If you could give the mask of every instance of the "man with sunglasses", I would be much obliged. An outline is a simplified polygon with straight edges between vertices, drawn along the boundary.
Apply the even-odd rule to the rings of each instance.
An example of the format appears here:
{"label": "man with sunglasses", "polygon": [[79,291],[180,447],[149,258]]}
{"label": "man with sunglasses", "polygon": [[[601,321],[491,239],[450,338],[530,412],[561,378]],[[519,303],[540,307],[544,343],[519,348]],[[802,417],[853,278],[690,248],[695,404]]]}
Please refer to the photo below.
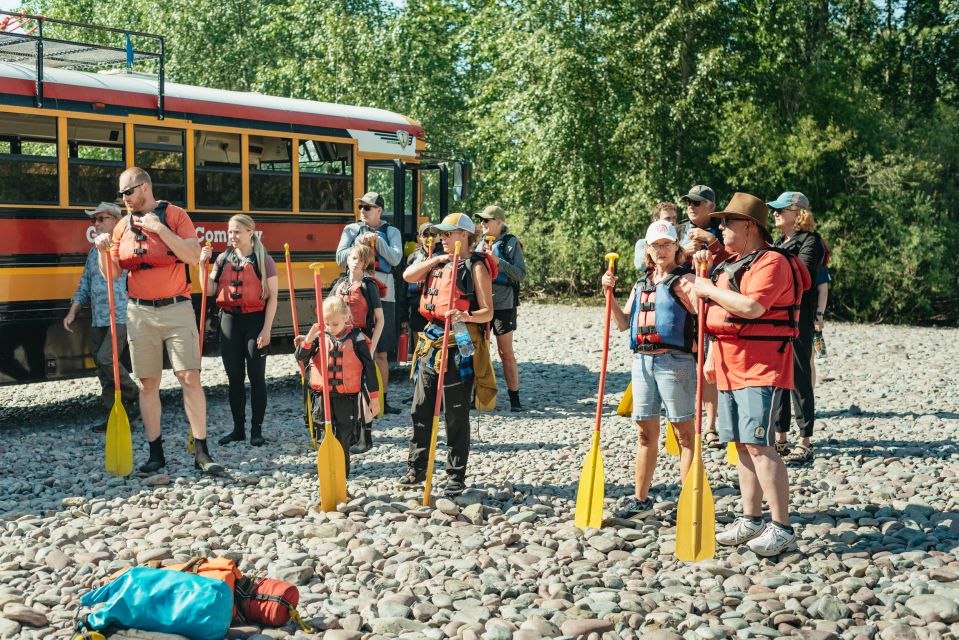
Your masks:
{"label": "man with sunglasses", "polygon": [[[91,348],[101,387],[101,401],[104,407],[111,407],[114,401],[115,389],[112,342],[110,332],[110,312],[106,278],[99,272],[97,247],[93,245],[88,254],[81,277],[68,313],[64,319],[63,326],[68,332],[73,333],[72,325],[80,308],[89,303],[91,308],[90,337]],[[117,345],[121,361],[119,366],[120,372],[121,399],[132,422],[139,416],[138,401],[139,391],[122,361],[122,357],[127,348],[126,312],[127,304],[126,279],[122,277],[113,282],[116,315]],[[84,211],[92,220],[96,234],[111,234],[122,214],[120,207],[113,203],[101,202],[95,209]],[[94,426],[93,432],[104,433],[107,425],[105,421]]]}
{"label": "man with sunglasses", "polygon": [[150,452],[148,461],[138,469],[143,474],[157,473],[165,464],[161,433],[161,406],[159,390],[165,349],[183,392],[184,409],[195,440],[195,468],[214,476],[224,470],[210,458],[206,440],[206,401],[200,378],[201,355],[199,348],[197,322],[191,299],[191,289],[186,265],[198,263],[201,250],[192,221],[183,209],[171,203],[154,199],[150,174],[138,167],[131,167],[120,175],[118,192],[128,212],[117,224],[112,234],[101,233],[94,239],[98,248],[100,272],[106,274],[109,259],[114,279],[126,279],[129,298],[127,313],[127,328],[133,373],[140,381],[140,405]]}
{"label": "man with sunglasses", "polygon": [[377,346],[375,358],[383,383],[381,394],[385,414],[399,414],[401,410],[388,404],[387,399],[387,390],[389,371],[387,356],[389,352],[395,352],[397,346],[396,317],[396,293],[395,268],[403,258],[401,231],[382,220],[384,197],[376,192],[368,192],[356,200],[360,213],[360,221],[344,227],[336,252],[337,263],[342,267],[346,266],[351,248],[356,244],[365,244],[373,248],[376,255],[374,274],[377,280],[386,286],[386,294],[380,297],[384,315],[384,328]]}

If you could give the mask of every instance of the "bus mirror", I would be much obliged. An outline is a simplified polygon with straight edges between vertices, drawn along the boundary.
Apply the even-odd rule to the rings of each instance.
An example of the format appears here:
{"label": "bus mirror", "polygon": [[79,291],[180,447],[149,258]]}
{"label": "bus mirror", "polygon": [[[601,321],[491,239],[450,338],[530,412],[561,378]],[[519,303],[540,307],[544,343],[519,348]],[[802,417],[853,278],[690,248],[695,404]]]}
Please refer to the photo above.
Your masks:
{"label": "bus mirror", "polygon": [[453,199],[456,201],[465,201],[469,195],[469,185],[471,169],[471,165],[465,161],[458,161],[454,163],[453,190]]}

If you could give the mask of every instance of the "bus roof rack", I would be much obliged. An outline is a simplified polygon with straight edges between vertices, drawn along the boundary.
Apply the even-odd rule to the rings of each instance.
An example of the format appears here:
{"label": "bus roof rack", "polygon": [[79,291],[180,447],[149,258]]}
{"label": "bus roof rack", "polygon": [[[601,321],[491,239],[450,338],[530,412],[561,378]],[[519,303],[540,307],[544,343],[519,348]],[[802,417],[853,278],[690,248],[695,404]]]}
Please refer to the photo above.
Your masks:
{"label": "bus roof rack", "polygon": [[[37,107],[43,107],[44,91],[43,67],[73,69],[98,69],[123,66],[132,71],[133,64],[155,61],[157,82],[157,115],[160,120],[164,118],[165,49],[163,36],[148,33],[55,19],[43,16],[0,10],[0,61],[36,66],[36,89],[34,101]],[[51,27],[62,27],[74,33],[79,32],[98,41],[97,43],[73,39],[48,37]]]}

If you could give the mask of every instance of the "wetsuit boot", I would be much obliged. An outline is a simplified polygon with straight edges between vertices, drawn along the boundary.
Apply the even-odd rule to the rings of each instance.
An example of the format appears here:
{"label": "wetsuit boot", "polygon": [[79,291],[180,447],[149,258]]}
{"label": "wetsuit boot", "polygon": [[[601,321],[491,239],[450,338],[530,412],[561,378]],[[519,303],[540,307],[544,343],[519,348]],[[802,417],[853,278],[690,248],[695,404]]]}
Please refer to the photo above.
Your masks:
{"label": "wetsuit boot", "polygon": [[519,393],[518,388],[516,391],[508,390],[508,392],[510,403],[510,408],[512,412],[519,412],[524,410],[520,402]]}
{"label": "wetsuit boot", "polygon": [[255,424],[251,426],[251,431],[250,444],[253,446],[263,446],[266,442],[261,433],[262,425],[255,425]]}
{"label": "wetsuit boot", "polygon": [[148,474],[155,473],[166,465],[165,459],[162,446],[162,436],[158,436],[155,440],[148,442],[150,451],[149,457],[147,462],[141,465],[139,469],[140,473]]}
{"label": "wetsuit boot", "polygon": [[220,475],[224,470],[222,465],[215,463],[211,457],[207,449],[207,439],[194,438],[195,450],[195,468],[209,475]]}
{"label": "wetsuit boot", "polygon": [[245,439],[245,433],[244,424],[235,425],[233,431],[218,440],[218,444],[222,446],[235,442],[243,442]]}
{"label": "wetsuit boot", "polygon": [[350,454],[357,454],[364,453],[372,448],[372,423],[367,423],[362,425],[357,443],[350,448]]}

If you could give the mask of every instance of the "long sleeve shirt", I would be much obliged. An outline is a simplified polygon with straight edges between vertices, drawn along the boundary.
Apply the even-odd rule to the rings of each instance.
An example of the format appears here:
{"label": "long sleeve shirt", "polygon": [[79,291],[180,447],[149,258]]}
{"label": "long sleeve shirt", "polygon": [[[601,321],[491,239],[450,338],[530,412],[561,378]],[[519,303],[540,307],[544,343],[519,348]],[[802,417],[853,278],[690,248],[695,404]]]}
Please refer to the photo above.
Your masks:
{"label": "long sleeve shirt", "polygon": [[[88,254],[81,277],[72,301],[82,306],[90,304],[92,316],[91,326],[96,327],[110,327],[110,314],[107,285],[106,280],[99,270],[97,248],[93,247]],[[114,298],[116,310],[116,324],[125,324],[128,298],[127,293],[127,272],[125,269],[119,278],[114,281]]]}
{"label": "long sleeve shirt", "polygon": [[[522,247],[518,239],[511,234],[504,244],[503,239],[508,233],[508,228],[504,225],[499,237],[492,246],[499,244],[498,251],[501,257],[498,258],[497,267],[499,272],[507,278],[506,284],[499,284],[494,281],[492,285],[492,296],[494,310],[510,309],[516,307],[518,302],[515,298],[515,291],[512,283],[520,283],[526,277],[526,267]],[[485,250],[485,239],[479,248]]]}
{"label": "long sleeve shirt", "polygon": [[[402,241],[401,234],[397,228],[382,221],[378,227],[372,228],[361,222],[357,222],[344,227],[336,252],[336,260],[339,265],[345,267],[351,248],[361,240],[361,236],[368,232],[379,232],[386,224],[386,242],[382,242],[382,238],[376,242],[375,253],[393,267],[398,266],[403,258]],[[382,302],[396,302],[394,273],[389,274],[376,270],[375,277],[387,287],[387,294],[382,298]]]}

